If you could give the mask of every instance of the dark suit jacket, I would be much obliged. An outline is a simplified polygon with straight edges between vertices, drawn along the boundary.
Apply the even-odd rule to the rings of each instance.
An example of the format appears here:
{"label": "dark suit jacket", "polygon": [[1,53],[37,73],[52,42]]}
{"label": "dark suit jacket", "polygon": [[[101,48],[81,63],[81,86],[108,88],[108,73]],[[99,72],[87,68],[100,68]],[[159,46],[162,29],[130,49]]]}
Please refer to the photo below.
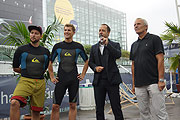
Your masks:
{"label": "dark suit jacket", "polygon": [[[106,65],[107,69],[106,70],[108,78],[108,80],[111,84],[112,85],[120,84],[122,82],[118,67],[117,68],[116,59],[117,59],[121,57],[121,51],[119,43],[113,42],[109,40],[108,45],[104,47],[108,48],[107,49],[106,62],[107,60]],[[98,85],[99,79],[101,74],[95,71],[95,67],[97,66],[101,66],[100,58],[98,57],[100,57],[98,51],[99,53],[99,43],[98,43],[94,45],[93,45],[91,49],[89,61],[89,65],[94,72],[94,77],[93,84],[94,86]]]}

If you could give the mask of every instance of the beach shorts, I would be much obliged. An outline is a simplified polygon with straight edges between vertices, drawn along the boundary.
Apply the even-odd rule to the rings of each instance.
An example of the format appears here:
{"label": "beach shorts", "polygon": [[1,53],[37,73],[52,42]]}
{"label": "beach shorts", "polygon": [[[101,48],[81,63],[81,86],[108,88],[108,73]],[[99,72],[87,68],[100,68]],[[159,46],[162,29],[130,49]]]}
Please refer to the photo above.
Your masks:
{"label": "beach shorts", "polygon": [[34,79],[23,77],[21,77],[14,91],[13,96],[11,99],[11,100],[15,99],[19,101],[20,102],[20,106],[23,107],[27,104],[27,101],[29,95],[30,100],[31,110],[36,111],[43,111],[44,102],[45,96],[45,90],[46,86],[45,81],[44,79]]}

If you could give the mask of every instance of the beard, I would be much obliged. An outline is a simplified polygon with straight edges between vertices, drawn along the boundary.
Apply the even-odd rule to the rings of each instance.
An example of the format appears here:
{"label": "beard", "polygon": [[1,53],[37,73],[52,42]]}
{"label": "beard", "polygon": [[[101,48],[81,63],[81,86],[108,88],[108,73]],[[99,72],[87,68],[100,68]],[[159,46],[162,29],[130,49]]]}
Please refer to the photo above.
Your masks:
{"label": "beard", "polygon": [[31,40],[32,43],[35,44],[39,42],[39,40],[35,40],[33,41]]}

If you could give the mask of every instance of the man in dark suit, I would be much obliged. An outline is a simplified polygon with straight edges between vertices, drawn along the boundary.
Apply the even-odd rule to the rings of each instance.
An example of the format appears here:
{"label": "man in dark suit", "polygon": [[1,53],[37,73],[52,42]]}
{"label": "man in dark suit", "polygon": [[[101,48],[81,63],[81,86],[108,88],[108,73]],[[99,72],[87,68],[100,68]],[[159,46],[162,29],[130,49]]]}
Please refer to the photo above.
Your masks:
{"label": "man in dark suit", "polygon": [[106,93],[108,93],[112,109],[113,112],[115,116],[115,120],[124,120],[123,115],[121,109],[120,101],[119,88],[119,84],[122,82],[118,67],[117,68],[116,59],[117,59],[121,57],[121,51],[119,43],[116,43],[109,40],[111,39],[108,39],[110,32],[110,27],[106,24],[102,24],[99,30],[100,41],[94,45],[92,46],[90,54],[89,65],[94,72],[94,78],[93,82],[95,99],[96,105],[96,116],[97,120],[105,120],[104,113],[104,109]]}

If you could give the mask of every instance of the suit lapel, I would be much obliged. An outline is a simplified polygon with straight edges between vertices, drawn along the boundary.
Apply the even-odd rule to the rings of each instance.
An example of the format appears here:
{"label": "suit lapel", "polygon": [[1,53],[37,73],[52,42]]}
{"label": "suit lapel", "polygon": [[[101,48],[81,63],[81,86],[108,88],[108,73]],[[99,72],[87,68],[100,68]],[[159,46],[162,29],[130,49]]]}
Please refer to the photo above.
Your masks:
{"label": "suit lapel", "polygon": [[[106,52],[105,56],[106,62],[106,67],[108,68],[108,64],[109,56],[109,52],[106,47]],[[106,71],[107,70],[109,69],[106,69]],[[109,71],[107,71],[107,72],[108,72]]]}
{"label": "suit lapel", "polygon": [[100,58],[99,53],[99,44],[97,43],[95,47],[95,57],[97,57],[97,63],[100,64],[100,60],[99,56]]}
{"label": "suit lapel", "polygon": [[[106,50],[106,66],[107,66],[107,68],[108,68],[108,65],[109,65],[108,62],[109,61],[109,54],[111,53],[108,50]],[[108,39],[109,40],[109,43],[108,44],[111,43],[110,39]],[[108,71],[107,71],[108,74]],[[107,49],[107,48],[106,49]],[[108,70],[108,69],[107,69]]]}

